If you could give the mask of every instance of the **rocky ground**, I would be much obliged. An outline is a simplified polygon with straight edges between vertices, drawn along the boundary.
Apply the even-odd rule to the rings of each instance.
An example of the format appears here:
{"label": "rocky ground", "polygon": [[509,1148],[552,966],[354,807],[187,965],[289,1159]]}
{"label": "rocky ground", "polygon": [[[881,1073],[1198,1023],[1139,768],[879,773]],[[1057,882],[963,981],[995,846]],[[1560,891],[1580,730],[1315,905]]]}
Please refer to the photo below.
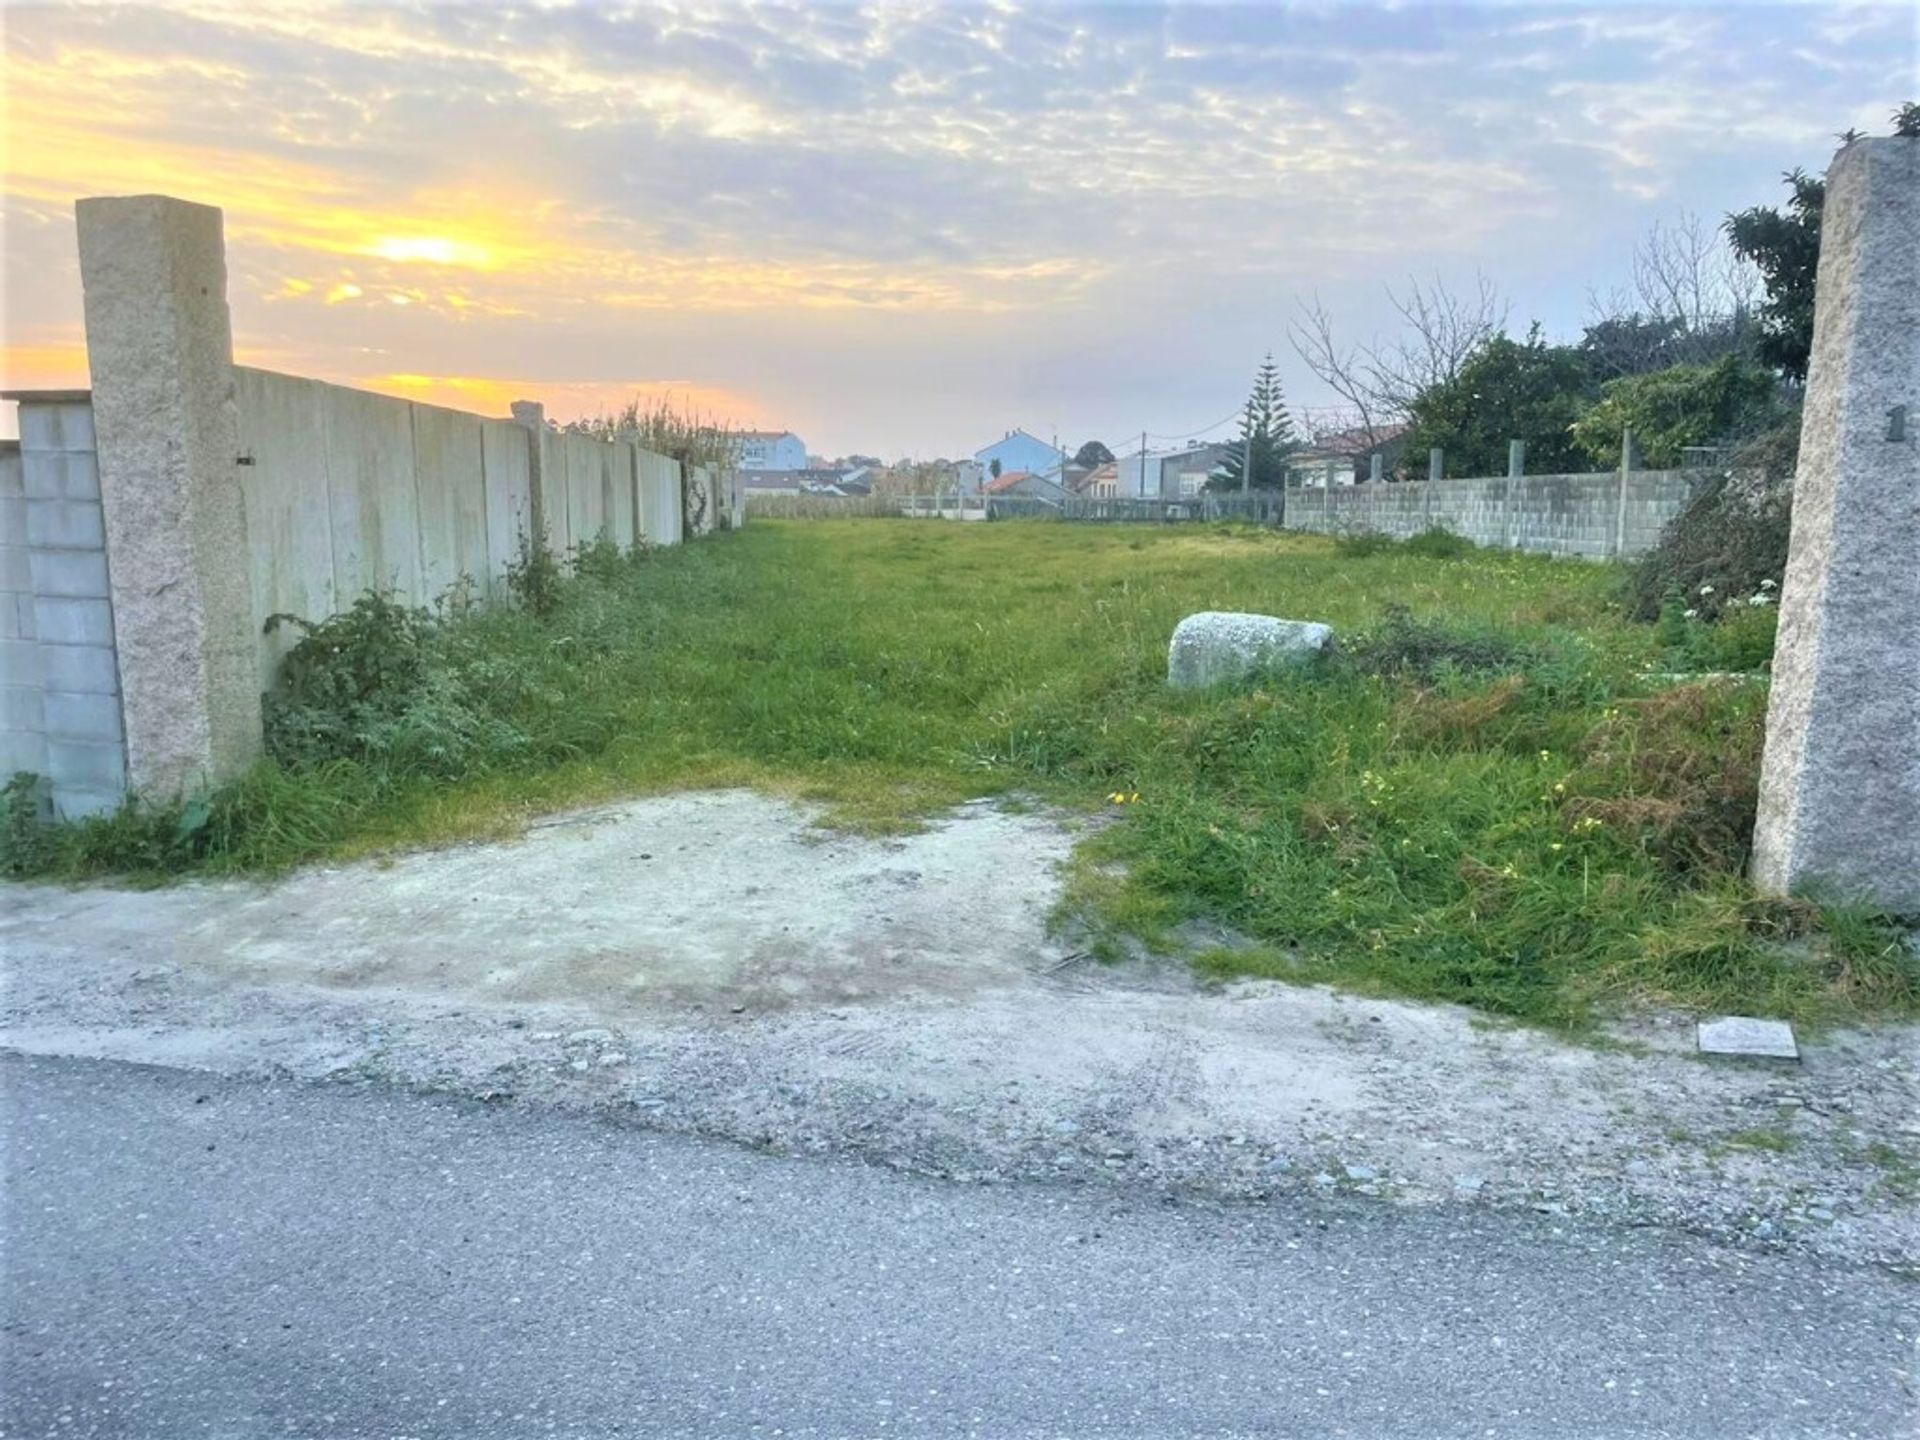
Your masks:
{"label": "rocky ground", "polygon": [[564,1107],[788,1152],[854,1155],[912,1172],[991,1182],[1037,1175],[1237,1197],[1359,1195],[1406,1205],[1510,1208],[1681,1227],[1736,1242],[1909,1267],[1920,1265],[1920,1032],[1906,1026],[1812,1037],[1801,1063],[1704,1061],[1693,1053],[1692,1017],[1650,1017],[1595,1041],[1568,1042],[1447,1007],[1400,1004],[1266,982],[1202,988],[1176,962],[1099,966],[1046,928],[1073,833],[1061,819],[975,804],[918,836],[869,840],[818,833],[802,808],[732,791],[653,799],[563,818],[513,841],[299,874],[277,884],[197,884],[150,892],[17,886],[0,894],[1,1046],[30,1054],[87,1056],[290,1078],[367,1078],[520,1106]]}

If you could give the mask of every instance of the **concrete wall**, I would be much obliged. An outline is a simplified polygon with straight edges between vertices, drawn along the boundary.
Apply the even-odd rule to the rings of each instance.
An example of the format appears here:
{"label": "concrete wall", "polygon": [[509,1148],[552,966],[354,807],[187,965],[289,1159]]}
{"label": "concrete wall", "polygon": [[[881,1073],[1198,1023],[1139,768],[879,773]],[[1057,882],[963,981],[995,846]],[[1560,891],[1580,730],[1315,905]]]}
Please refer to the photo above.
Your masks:
{"label": "concrete wall", "polygon": [[316,621],[345,608],[368,589],[389,589],[410,603],[429,604],[465,580],[479,599],[503,595],[505,570],[532,524],[530,432],[513,421],[487,418],[248,367],[235,367],[245,525],[261,690],[269,687],[279,658],[299,637],[291,626],[262,634],[265,618],[281,612]]}
{"label": "concrete wall", "polygon": [[54,400],[20,405],[21,442],[16,452],[0,456],[0,665],[4,712],[0,717],[0,767],[6,776],[25,769],[46,779],[56,813],[71,819],[115,809],[125,792],[127,768],[105,533],[91,411],[83,393]]}
{"label": "concrete wall", "polygon": [[[625,440],[609,440],[471,414],[248,367],[235,367],[248,549],[257,630],[276,612],[317,620],[338,612],[370,588],[390,589],[409,603],[427,606],[463,583],[477,600],[503,597],[507,567],[544,523],[547,545],[561,558],[603,536],[622,547],[678,544],[682,538],[679,463]],[[280,657],[299,637],[295,628],[259,636],[260,686],[269,688]]]}
{"label": "concrete wall", "polygon": [[1617,472],[1466,479],[1297,489],[1287,492],[1286,527],[1319,533],[1376,532],[1402,539],[1432,527],[1441,527],[1481,545],[1587,558],[1639,555],[1656,545],[1665,526],[1684,509],[1691,492],[1686,472],[1634,470],[1623,477]]}
{"label": "concrete wall", "polygon": [[[697,471],[683,488],[679,464],[635,444],[551,430],[538,403],[515,402],[513,420],[479,416],[233,364],[221,211],[163,196],[85,198],[75,206],[92,392],[20,392],[22,443],[0,454],[0,762],[50,778],[54,805],[69,815],[112,809],[129,790],[163,801],[240,776],[262,751],[260,699],[300,631],[264,626],[274,614],[320,622],[375,588],[423,606],[450,594],[497,600],[523,539],[542,536],[562,558],[592,542],[673,544],[745,513],[734,476]],[[701,523],[686,523],[686,492],[699,498]]]}
{"label": "concrete wall", "polygon": [[653,545],[677,545],[685,539],[682,506],[680,466],[676,460],[649,451],[636,450],[636,491],[638,499],[638,524],[643,538]]}

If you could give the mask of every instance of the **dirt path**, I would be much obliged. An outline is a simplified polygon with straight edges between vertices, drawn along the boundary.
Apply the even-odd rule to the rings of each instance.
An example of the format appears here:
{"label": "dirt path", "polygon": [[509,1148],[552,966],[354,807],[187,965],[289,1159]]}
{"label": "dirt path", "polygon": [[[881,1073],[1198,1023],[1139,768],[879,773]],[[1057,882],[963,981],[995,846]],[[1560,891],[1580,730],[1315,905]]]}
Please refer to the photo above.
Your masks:
{"label": "dirt path", "polygon": [[357,1075],[526,1103],[623,1109],[645,1124],[805,1152],[851,1153],[916,1171],[994,1180],[1032,1173],[1117,1178],[1231,1194],[1362,1192],[1416,1204],[1508,1205],[1667,1224],[1853,1258],[1920,1260],[1920,1032],[1908,1028],[1822,1037],[1794,1067],[1702,1063],[1684,1020],[1643,1024],[1603,1046],[1565,1044],[1452,1008],[1401,1004],[1263,982],[1201,990],[1176,966],[1098,967],[1045,932],[1074,833],[1056,818],[971,805],[924,834],[885,841],[819,834],[802,808],[732,792],[665,797],[562,818],[514,841],[300,874],[278,885],[193,885],[148,892],[14,887],[0,893],[0,945],[7,956],[0,1044],[17,1050],[312,1077]]}

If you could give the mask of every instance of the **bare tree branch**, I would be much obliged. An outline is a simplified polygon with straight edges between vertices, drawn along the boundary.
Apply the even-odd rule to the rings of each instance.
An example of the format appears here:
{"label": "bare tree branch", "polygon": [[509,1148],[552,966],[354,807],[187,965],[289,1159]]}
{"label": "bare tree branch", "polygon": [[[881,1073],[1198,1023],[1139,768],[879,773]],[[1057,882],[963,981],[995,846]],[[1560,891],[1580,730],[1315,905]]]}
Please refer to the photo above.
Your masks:
{"label": "bare tree branch", "polygon": [[1310,302],[1296,300],[1297,315],[1288,324],[1288,339],[1296,354],[1328,389],[1334,392],[1359,421],[1356,427],[1365,432],[1369,447],[1374,446],[1379,428],[1377,420],[1383,410],[1369,351],[1339,343],[1330,315],[1316,292]]}
{"label": "bare tree branch", "polygon": [[1415,400],[1430,387],[1452,381],[1469,358],[1487,340],[1504,332],[1509,307],[1486,275],[1476,272],[1472,291],[1456,292],[1437,275],[1428,283],[1411,276],[1404,294],[1388,287],[1386,297],[1403,322],[1402,334],[1391,343],[1342,344],[1321,298],[1296,302],[1297,317],[1289,322],[1289,339],[1296,354],[1356,418],[1369,450],[1380,444],[1385,426],[1406,416]]}

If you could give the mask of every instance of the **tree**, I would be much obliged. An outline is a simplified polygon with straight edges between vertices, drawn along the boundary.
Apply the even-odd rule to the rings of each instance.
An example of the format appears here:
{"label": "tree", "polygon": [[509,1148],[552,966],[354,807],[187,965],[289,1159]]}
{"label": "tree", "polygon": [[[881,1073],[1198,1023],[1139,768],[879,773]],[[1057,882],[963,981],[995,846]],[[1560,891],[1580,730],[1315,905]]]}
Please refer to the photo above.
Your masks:
{"label": "tree", "polygon": [[1453,379],[1429,388],[1410,405],[1407,447],[1415,455],[1437,446],[1445,451],[1449,474],[1496,475],[1506,472],[1509,440],[1526,441],[1528,469],[1536,473],[1572,472],[1584,467],[1584,457],[1571,439],[1570,428],[1598,389],[1584,356],[1574,347],[1547,345],[1536,323],[1522,342],[1501,334],[1485,342],[1461,367]]}
{"label": "tree", "polygon": [[990,461],[989,467],[990,473],[992,478],[997,479],[1002,475],[1002,461],[997,457]]}
{"label": "tree", "polygon": [[1405,417],[1416,398],[1430,388],[1453,381],[1466,361],[1487,341],[1504,332],[1508,310],[1493,283],[1477,272],[1472,292],[1455,292],[1436,276],[1429,285],[1410,277],[1405,295],[1388,288],[1387,298],[1404,323],[1401,335],[1391,342],[1360,345],[1339,341],[1332,319],[1318,298],[1297,304],[1298,316],[1289,326],[1289,341],[1305,365],[1344,402],[1370,450],[1378,447],[1387,426]]}
{"label": "tree", "polygon": [[1755,349],[1760,359],[1797,382],[1805,379],[1812,343],[1815,281],[1818,265],[1825,182],[1796,169],[1782,177],[1790,192],[1784,208],[1754,207],[1728,216],[1723,227],[1735,251],[1759,271],[1767,294],[1758,309],[1760,335]]}
{"label": "tree", "polygon": [[1112,451],[1100,440],[1089,440],[1081,446],[1075,454],[1073,464],[1091,469],[1113,462],[1115,457]]}
{"label": "tree", "polygon": [[1686,448],[1744,439],[1779,421],[1780,414],[1774,374],[1745,356],[1728,355],[1708,366],[1677,366],[1647,374],[1618,378],[1605,384],[1601,400],[1585,412],[1573,425],[1573,440],[1590,459],[1605,469],[1618,465],[1622,431],[1630,428],[1643,461],[1658,468],[1676,465]]}
{"label": "tree", "polygon": [[1705,225],[1697,216],[1683,210],[1673,222],[1656,221],[1633,249],[1629,285],[1604,297],[1590,292],[1589,307],[1592,317],[1580,345],[1601,378],[1646,373],[1682,364],[1708,364],[1727,354],[1751,349],[1755,336],[1754,303],[1758,280],[1753,267],[1736,254],[1718,229]]}
{"label": "tree", "polygon": [[1247,458],[1251,457],[1250,487],[1258,489],[1277,489],[1285,484],[1285,456],[1298,446],[1272,355],[1269,351],[1260,367],[1242,415],[1240,436],[1221,468],[1223,473],[1209,482],[1209,489],[1235,491],[1242,489]]}
{"label": "tree", "polygon": [[[1811,350],[1816,283],[1826,182],[1797,168],[1782,177],[1790,192],[1782,209],[1756,206],[1727,216],[1723,228],[1735,251],[1759,270],[1767,295],[1759,310],[1761,335],[1758,356],[1794,381],[1804,380]],[[1908,102],[1894,111],[1890,122],[1897,136],[1920,137],[1920,103]],[[1861,137],[1851,129],[1839,137],[1844,145]]]}

